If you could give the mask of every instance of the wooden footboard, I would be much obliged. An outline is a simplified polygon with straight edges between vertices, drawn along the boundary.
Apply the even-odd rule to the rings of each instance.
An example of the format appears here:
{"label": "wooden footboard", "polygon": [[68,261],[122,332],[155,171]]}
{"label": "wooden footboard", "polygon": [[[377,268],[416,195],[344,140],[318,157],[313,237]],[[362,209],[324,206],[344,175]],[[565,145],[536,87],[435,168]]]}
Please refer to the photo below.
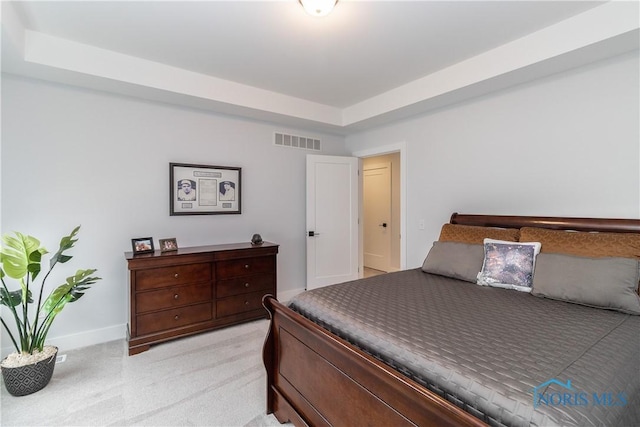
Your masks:
{"label": "wooden footboard", "polygon": [[263,350],[263,357],[267,373],[267,413],[273,413],[280,422],[290,421],[299,426],[371,426],[375,425],[396,426],[412,425],[417,426],[487,426],[481,421],[425,388],[283,305],[271,296],[265,296],[263,302],[271,317],[271,325]]}

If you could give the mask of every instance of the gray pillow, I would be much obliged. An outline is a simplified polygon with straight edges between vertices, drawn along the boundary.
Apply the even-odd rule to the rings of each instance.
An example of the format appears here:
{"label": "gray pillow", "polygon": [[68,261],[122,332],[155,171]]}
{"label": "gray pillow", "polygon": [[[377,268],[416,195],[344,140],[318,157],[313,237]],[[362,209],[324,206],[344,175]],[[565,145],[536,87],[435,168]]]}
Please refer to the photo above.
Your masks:
{"label": "gray pillow", "polygon": [[629,258],[591,258],[549,253],[541,253],[537,257],[533,281],[533,288],[531,293],[536,296],[571,302],[594,307],[616,310],[624,313],[640,315],[640,298],[637,293],[639,279],[639,261]]}
{"label": "gray pillow", "polygon": [[482,268],[484,257],[484,250],[483,245],[452,242],[442,242],[436,241],[433,245],[426,258],[422,266],[424,272],[445,276],[457,279],[475,283],[477,279],[478,274]]}

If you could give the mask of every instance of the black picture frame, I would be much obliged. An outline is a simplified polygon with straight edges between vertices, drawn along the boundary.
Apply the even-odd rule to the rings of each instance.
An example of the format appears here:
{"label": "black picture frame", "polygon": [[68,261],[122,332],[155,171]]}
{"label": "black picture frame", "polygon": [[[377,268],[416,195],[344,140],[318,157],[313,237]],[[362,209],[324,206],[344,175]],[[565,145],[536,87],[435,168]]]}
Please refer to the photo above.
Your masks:
{"label": "black picture frame", "polygon": [[133,252],[135,254],[151,253],[155,251],[152,237],[143,237],[141,238],[135,238],[131,239]]}
{"label": "black picture frame", "polygon": [[170,192],[170,216],[185,215],[241,214],[241,194],[242,188],[240,167],[189,164],[184,163],[170,163],[170,177],[169,182]]}

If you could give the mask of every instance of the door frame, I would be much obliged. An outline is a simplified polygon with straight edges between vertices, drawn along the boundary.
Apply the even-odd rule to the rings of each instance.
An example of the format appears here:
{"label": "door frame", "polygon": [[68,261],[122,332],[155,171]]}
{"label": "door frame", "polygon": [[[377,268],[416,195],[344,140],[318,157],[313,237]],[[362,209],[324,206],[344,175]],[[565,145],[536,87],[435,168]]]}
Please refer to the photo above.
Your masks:
{"label": "door frame", "polygon": [[[407,156],[406,141],[396,143],[352,152],[352,156],[359,158],[362,165],[362,158],[379,156],[396,152],[400,152],[400,237],[400,270],[406,269],[407,235],[406,206],[407,196],[406,198],[407,174]],[[364,245],[363,230],[364,220],[359,220],[359,267],[360,277],[362,277],[364,270]],[[363,219],[363,193],[362,189],[363,181],[363,173],[359,178],[360,193],[358,206],[359,212],[359,217]]]}

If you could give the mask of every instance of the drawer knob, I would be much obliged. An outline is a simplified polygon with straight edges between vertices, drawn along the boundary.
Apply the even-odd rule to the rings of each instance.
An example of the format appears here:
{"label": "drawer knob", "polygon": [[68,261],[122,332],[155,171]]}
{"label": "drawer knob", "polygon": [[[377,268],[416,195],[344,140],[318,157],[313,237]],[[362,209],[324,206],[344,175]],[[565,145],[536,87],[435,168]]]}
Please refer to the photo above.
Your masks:
{"label": "drawer knob", "polygon": [[245,269],[249,269],[249,264],[245,264],[244,267]]}
{"label": "drawer knob", "polygon": [[245,288],[247,288],[251,285],[248,283],[246,283],[244,284]]}
{"label": "drawer knob", "polygon": [[179,315],[175,315],[174,320],[179,320]]}
{"label": "drawer knob", "polygon": [[245,305],[249,305],[249,302],[247,301],[244,302]]}
{"label": "drawer knob", "polygon": [[174,294],[174,298],[176,301],[179,297],[179,295],[178,294]]}
{"label": "drawer knob", "polygon": [[177,274],[176,272],[174,275],[174,278],[178,278],[179,276],[178,272]]}

